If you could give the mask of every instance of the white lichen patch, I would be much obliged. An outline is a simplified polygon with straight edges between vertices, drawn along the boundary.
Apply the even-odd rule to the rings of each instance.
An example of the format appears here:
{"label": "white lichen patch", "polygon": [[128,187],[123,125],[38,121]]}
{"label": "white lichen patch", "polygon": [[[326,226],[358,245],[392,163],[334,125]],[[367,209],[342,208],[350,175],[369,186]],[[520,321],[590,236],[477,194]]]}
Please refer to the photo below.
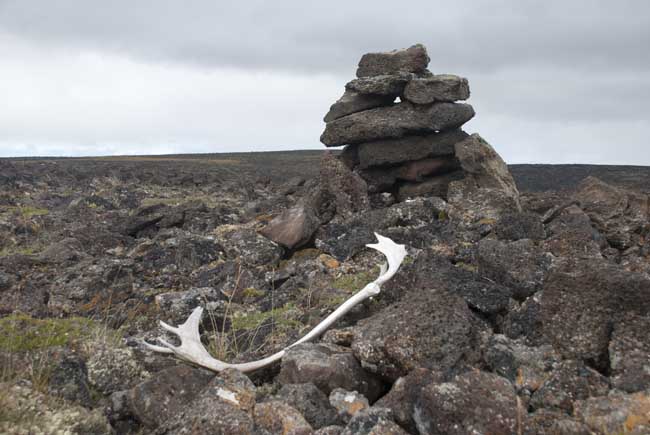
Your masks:
{"label": "white lichen patch", "polygon": [[0,385],[0,433],[21,435],[46,434],[68,435],[95,434],[100,435],[113,433],[111,426],[100,410],[91,410],[57,399],[47,396],[23,385],[12,385],[4,383]]}
{"label": "white lichen patch", "polygon": [[234,392],[222,388],[218,388],[217,391],[217,396],[227,401],[236,404],[234,405],[239,405],[240,403],[238,399],[237,400],[237,396]]}

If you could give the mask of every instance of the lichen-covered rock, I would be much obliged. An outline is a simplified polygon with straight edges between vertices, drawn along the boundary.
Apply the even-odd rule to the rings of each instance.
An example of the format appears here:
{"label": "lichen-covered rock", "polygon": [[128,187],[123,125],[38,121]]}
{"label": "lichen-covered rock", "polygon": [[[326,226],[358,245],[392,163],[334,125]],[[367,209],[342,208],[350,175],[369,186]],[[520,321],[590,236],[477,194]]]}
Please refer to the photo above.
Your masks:
{"label": "lichen-covered rock", "polygon": [[359,65],[356,73],[357,77],[363,77],[404,72],[421,73],[425,72],[430,59],[425,48],[422,44],[416,44],[406,49],[402,49],[385,52],[368,53],[363,55],[359,62]]}
{"label": "lichen-covered rock", "polygon": [[523,239],[528,239],[536,241],[543,240],[546,236],[544,226],[539,214],[528,212],[504,213],[496,224],[495,231],[499,239],[504,240],[515,241]]}
{"label": "lichen-covered rock", "polygon": [[131,414],[146,427],[155,428],[173,416],[177,414],[192,401],[215,375],[204,370],[195,369],[182,364],[159,372],[154,377],[137,385],[129,391],[127,401]]}
{"label": "lichen-covered rock", "polygon": [[558,409],[571,414],[573,410],[573,402],[577,400],[583,400],[590,397],[606,395],[609,391],[609,381],[602,375],[578,361],[565,360],[555,367],[541,386],[531,397],[531,406],[536,409],[543,408]]}
{"label": "lichen-covered rock", "polygon": [[450,382],[430,384],[422,389],[420,398],[414,410],[414,417],[419,433],[435,435],[464,435],[470,433],[510,434],[516,433],[516,429],[523,418],[525,410],[519,409],[514,387],[509,381],[495,374],[473,370],[457,376]]}
{"label": "lichen-covered rock", "polygon": [[314,429],[319,429],[323,427],[335,425],[340,422],[336,411],[331,405],[326,395],[311,382],[298,384],[289,384],[283,385],[276,395],[276,398],[287,403],[299,411]]}
{"label": "lichen-covered rock", "polygon": [[344,427],[336,425],[331,425],[333,426],[328,426],[320,429],[314,432],[314,435],[339,435],[343,432],[344,428]]}
{"label": "lichen-covered rock", "polygon": [[647,195],[624,190],[608,184],[594,177],[587,177],[579,185],[574,197],[589,216],[594,224],[605,236],[609,244],[617,249],[623,250],[639,244],[642,240],[642,235],[647,228],[650,218],[649,206],[650,200]]}
{"label": "lichen-covered rock", "polygon": [[545,275],[550,263],[549,258],[544,255],[531,239],[523,239],[512,242],[506,242],[486,238],[479,242],[477,256],[480,274],[498,283],[512,288],[514,297],[519,300],[523,300],[541,289]]}
{"label": "lichen-covered rock", "polygon": [[644,390],[650,388],[650,316],[627,315],[623,318],[619,318],[613,328],[611,340],[609,344],[609,356],[612,385],[616,388],[630,393]]}
{"label": "lichen-covered rock", "polygon": [[229,259],[238,260],[246,264],[254,266],[272,266],[277,264],[280,260],[283,254],[283,249],[276,243],[259,234],[253,228],[226,228],[217,234],[217,240],[224,248]]}
{"label": "lichen-covered rock", "polygon": [[284,402],[278,401],[269,401],[255,405],[254,416],[256,425],[272,434],[301,435],[308,435],[313,433],[313,429],[300,413],[299,411]]}
{"label": "lichen-covered rock", "polygon": [[361,411],[369,408],[370,406],[367,398],[355,391],[350,391],[340,388],[335,388],[330,394],[329,401],[333,408],[337,410],[339,415],[344,422],[349,422],[352,417]]}
{"label": "lichen-covered rock", "polygon": [[306,343],[290,348],[282,359],[281,370],[278,379],[282,384],[291,384],[311,382],[328,395],[334,388],[342,388],[352,391],[358,391],[372,401],[376,400],[384,389],[378,379],[365,372],[357,360],[349,349],[334,345]]}
{"label": "lichen-covered rock", "polygon": [[409,81],[404,90],[404,96],[407,100],[417,104],[430,104],[436,102],[451,102],[468,99],[470,95],[469,85],[467,79],[455,75],[447,74],[441,74],[415,78]]}
{"label": "lichen-covered rock", "polygon": [[461,166],[471,180],[480,188],[491,188],[501,190],[513,199],[518,199],[519,193],[517,189],[513,178],[506,164],[499,155],[488,142],[479,135],[475,133],[468,138],[455,144],[455,154],[461,164]]}
{"label": "lichen-covered rock", "polygon": [[588,361],[593,366],[605,368],[609,365],[608,350],[612,325],[634,314],[644,316],[650,314],[650,279],[640,274],[628,272],[617,265],[606,261],[585,260],[572,262],[559,268],[546,279],[541,300],[542,318],[545,334],[564,358]]}
{"label": "lichen-covered rock", "polygon": [[390,138],[400,138],[412,134],[450,130],[458,128],[471,119],[475,113],[471,105],[462,103],[436,103],[425,106],[418,106],[408,102],[402,102],[391,106],[372,109],[352,114],[327,123],[325,130],[321,136],[321,142],[329,147],[345,145]]}
{"label": "lichen-covered rock", "polygon": [[247,435],[254,431],[253,414],[255,407],[256,388],[248,377],[237,370],[228,369],[220,373],[209,382],[191,402],[179,407],[174,415],[168,420],[164,424],[157,433],[170,435],[175,434],[186,434],[207,435],[216,433],[220,434]]}
{"label": "lichen-covered rock", "polygon": [[95,340],[89,347],[91,350],[87,363],[88,377],[90,384],[96,389],[105,395],[108,395],[117,391],[129,389],[149,377],[149,373],[142,366],[137,359],[133,351],[129,348],[111,343],[109,339],[103,340]]}
{"label": "lichen-covered rock", "polygon": [[392,414],[390,410],[386,408],[372,407],[358,412],[350,421],[342,433],[342,435],[406,435],[406,432],[392,420]]}
{"label": "lichen-covered rock", "polygon": [[580,208],[575,205],[571,205],[562,209],[557,216],[553,218],[547,226],[547,230],[549,237],[543,243],[544,249],[550,252],[555,256],[559,257],[574,258],[602,258],[600,249],[604,242],[603,236],[592,226],[590,218]]}
{"label": "lichen-covered rock", "polygon": [[526,418],[522,433],[524,435],[592,435],[593,433],[587,425],[569,416],[565,412],[542,409],[531,414]]}
{"label": "lichen-covered rock", "polygon": [[575,416],[585,422],[593,432],[610,434],[621,433],[635,435],[644,435],[650,433],[650,395],[646,392],[627,394],[620,392],[612,392],[608,396],[594,397],[585,400],[574,402]]}
{"label": "lichen-covered rock", "polygon": [[115,434],[108,421],[99,409],[90,410],[78,405],[73,405],[65,401],[55,400],[38,392],[27,386],[4,383],[0,383],[0,432],[6,434],[34,434],[38,433],[49,434],[73,434],[84,435],[88,434],[101,435],[110,435]]}
{"label": "lichen-covered rock", "polygon": [[444,290],[430,289],[422,291],[411,292],[409,296],[391,305],[369,318],[360,321],[355,330],[355,338],[352,345],[353,352],[365,369],[393,381],[414,369],[420,367],[453,371],[477,361],[478,356],[476,348],[480,327],[480,323],[474,317],[464,300],[460,297]]}

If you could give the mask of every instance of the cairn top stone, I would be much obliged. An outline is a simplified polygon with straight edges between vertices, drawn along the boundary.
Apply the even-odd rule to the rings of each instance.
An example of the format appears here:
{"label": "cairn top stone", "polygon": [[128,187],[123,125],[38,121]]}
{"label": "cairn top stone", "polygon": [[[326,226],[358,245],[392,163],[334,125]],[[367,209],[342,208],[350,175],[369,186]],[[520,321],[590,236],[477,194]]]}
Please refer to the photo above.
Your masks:
{"label": "cairn top stone", "polygon": [[328,147],[359,143],[389,138],[399,138],[411,134],[417,134],[430,133],[458,128],[473,117],[475,113],[471,105],[459,103],[437,103],[425,106],[415,105],[408,102],[404,102],[388,107],[383,107],[367,110],[342,117],[326,124],[325,130],[321,136],[321,142]]}
{"label": "cairn top stone", "polygon": [[421,73],[425,72],[430,60],[425,47],[421,44],[417,44],[405,49],[395,50],[387,52],[370,53],[364,54],[359,62],[356,74],[358,78],[403,72],[412,73]]}
{"label": "cairn top stone", "polygon": [[433,75],[427,77],[415,78],[407,83],[404,89],[404,98],[416,104],[428,104],[441,101],[450,102],[469,99],[470,93],[469,85],[467,79],[455,75],[447,74]]}

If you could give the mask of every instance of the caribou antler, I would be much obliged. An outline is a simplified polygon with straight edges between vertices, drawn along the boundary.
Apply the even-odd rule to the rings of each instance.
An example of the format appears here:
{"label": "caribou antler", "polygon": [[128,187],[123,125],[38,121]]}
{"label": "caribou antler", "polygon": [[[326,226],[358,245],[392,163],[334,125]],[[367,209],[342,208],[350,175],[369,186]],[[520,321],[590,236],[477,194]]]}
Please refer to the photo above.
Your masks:
{"label": "caribou antler", "polygon": [[219,372],[229,368],[236,369],[243,372],[249,372],[265,367],[282,358],[288,349],[301,343],[306,342],[320,335],[355,306],[369,297],[379,294],[381,286],[395,275],[406,255],[405,246],[397,244],[390,239],[375,233],[379,243],[365,245],[380,252],[387,258],[387,264],[381,265],[379,277],[374,281],[368,284],[341,305],[305,336],[293,344],[278,352],[261,360],[238,364],[230,364],[216,359],[209,354],[201,342],[199,330],[199,325],[203,311],[202,307],[197,307],[183,324],[176,327],[171,326],[160,320],[160,324],[164,329],[177,335],[181,341],[180,346],[175,346],[158,337],[161,346],[144,343],[149,349],[157,352],[173,354],[180,358],[211,370]]}

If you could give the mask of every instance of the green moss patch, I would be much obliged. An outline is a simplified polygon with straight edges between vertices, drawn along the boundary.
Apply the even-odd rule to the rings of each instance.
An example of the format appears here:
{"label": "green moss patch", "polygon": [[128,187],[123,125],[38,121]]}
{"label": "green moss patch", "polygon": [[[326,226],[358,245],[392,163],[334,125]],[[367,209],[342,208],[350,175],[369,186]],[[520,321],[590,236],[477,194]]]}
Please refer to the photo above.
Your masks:
{"label": "green moss patch", "polygon": [[300,313],[294,304],[289,303],[282,307],[264,312],[257,311],[245,313],[237,313],[232,316],[232,328],[235,332],[239,331],[256,329],[268,320],[273,319],[275,326],[281,329],[292,329],[301,327],[302,323],[297,318]]}
{"label": "green moss patch", "polygon": [[7,213],[15,213],[20,215],[25,218],[30,218],[36,216],[43,216],[49,214],[49,210],[45,208],[41,208],[32,206],[8,206],[3,208],[2,212]]}
{"label": "green moss patch", "polygon": [[365,285],[377,278],[379,271],[377,267],[372,270],[365,272],[361,272],[356,274],[346,275],[341,276],[335,279],[333,283],[333,287],[349,292],[353,292],[357,290],[361,290]]}
{"label": "green moss patch", "polygon": [[71,342],[88,336],[94,329],[94,322],[90,319],[79,317],[74,317],[62,319],[38,319],[22,314],[13,314],[0,319],[0,350],[15,352],[32,351],[57,346],[64,346]]}

